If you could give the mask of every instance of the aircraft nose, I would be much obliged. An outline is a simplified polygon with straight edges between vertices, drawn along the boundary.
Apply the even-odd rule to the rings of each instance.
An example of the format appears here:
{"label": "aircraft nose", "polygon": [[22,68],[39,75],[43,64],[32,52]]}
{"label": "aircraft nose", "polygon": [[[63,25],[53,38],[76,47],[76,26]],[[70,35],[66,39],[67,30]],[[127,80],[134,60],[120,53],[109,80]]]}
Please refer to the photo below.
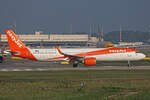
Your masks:
{"label": "aircraft nose", "polygon": [[143,59],[147,56],[144,54],[140,53],[139,55],[140,59]]}

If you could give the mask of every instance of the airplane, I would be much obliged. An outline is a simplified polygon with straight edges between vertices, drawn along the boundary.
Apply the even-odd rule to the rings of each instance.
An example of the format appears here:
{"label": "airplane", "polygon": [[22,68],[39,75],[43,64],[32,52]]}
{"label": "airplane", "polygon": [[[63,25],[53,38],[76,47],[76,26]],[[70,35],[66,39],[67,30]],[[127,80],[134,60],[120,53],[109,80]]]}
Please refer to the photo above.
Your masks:
{"label": "airplane", "polygon": [[11,55],[28,59],[36,61],[47,61],[51,62],[64,61],[72,62],[73,63],[73,67],[78,67],[78,64],[81,63],[85,65],[86,66],[92,66],[96,65],[96,61],[128,61],[128,66],[130,66],[130,61],[134,61],[141,60],[145,58],[145,55],[142,53],[138,53],[136,49],[128,48],[61,48],[60,50],[60,47],[56,46],[56,48],[46,49],[33,49],[26,47],[23,43],[15,34],[11,29],[7,29],[5,30],[7,37]]}

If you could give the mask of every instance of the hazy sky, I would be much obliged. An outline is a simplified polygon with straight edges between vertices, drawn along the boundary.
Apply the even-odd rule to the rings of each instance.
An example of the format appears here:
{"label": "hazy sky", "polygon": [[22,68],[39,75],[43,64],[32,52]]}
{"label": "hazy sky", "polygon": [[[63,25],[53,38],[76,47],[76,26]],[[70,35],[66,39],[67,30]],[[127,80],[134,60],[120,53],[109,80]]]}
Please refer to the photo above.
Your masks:
{"label": "hazy sky", "polygon": [[72,31],[75,32],[89,32],[89,24],[103,24],[104,28],[104,32],[107,32],[115,30],[119,30],[119,25],[122,24],[124,29],[133,30],[141,30],[148,31],[148,26],[150,23],[150,0],[0,0],[0,31],[5,31],[3,30],[12,24],[16,22],[17,30],[17,32],[28,33],[34,32],[36,30],[40,30],[46,32],[60,32],[58,33],[66,32],[70,32],[70,24],[72,24]]}

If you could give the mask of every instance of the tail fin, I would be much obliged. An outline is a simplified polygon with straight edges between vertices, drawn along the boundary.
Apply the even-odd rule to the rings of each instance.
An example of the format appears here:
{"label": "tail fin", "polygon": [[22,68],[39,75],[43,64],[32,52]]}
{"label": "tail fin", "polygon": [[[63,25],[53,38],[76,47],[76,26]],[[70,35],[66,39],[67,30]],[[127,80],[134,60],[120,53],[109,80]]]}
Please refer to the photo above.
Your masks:
{"label": "tail fin", "polygon": [[11,51],[13,52],[20,51],[25,48],[27,47],[22,43],[22,42],[15,34],[11,29],[6,29],[8,30],[5,30],[7,37],[9,46]]}
{"label": "tail fin", "polygon": [[10,50],[12,54],[12,55],[21,57],[30,59],[35,60],[36,60],[36,59],[31,52],[22,42],[15,34],[11,29],[6,29],[5,31],[7,36],[8,42],[10,49]]}

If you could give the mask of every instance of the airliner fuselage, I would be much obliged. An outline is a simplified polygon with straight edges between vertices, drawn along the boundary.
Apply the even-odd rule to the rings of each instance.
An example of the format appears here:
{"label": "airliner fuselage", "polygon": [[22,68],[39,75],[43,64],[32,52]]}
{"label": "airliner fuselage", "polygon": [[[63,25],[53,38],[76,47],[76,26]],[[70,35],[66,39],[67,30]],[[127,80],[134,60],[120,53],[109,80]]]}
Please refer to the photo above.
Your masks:
{"label": "airliner fuselage", "polygon": [[[72,48],[74,49],[70,48],[61,48],[61,50],[65,53],[72,55],[77,54],[85,54],[85,57],[94,57],[97,59],[95,60],[102,61],[126,61],[131,60],[129,61],[139,60],[143,59],[145,56],[145,55],[141,53],[131,52],[120,52],[120,48],[119,50],[113,50],[115,51],[111,52],[112,49],[110,49],[110,52],[99,52],[99,54],[88,55],[87,53],[87,56],[85,52],[90,52],[100,50],[106,50],[109,48]],[[66,58],[60,58],[64,56],[60,54],[59,54],[58,50],[55,48],[51,48],[53,49],[29,49],[33,55],[34,55],[37,60],[44,61],[62,60],[66,60]]]}

